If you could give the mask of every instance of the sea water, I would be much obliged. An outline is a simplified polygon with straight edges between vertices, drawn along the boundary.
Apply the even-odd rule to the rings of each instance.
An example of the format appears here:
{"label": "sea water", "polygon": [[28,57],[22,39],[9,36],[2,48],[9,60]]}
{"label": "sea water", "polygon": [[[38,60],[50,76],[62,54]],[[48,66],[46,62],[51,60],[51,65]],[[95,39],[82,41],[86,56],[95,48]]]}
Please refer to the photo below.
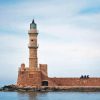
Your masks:
{"label": "sea water", "polygon": [[100,92],[0,92],[0,100],[100,100]]}

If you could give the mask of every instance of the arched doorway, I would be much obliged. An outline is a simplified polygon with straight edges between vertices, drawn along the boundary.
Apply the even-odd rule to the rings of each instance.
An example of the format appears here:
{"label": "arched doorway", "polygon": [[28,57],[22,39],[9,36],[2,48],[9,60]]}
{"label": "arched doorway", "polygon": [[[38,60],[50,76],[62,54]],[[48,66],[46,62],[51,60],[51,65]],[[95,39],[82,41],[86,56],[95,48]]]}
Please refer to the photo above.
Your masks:
{"label": "arched doorway", "polygon": [[42,86],[48,86],[48,81],[44,80],[46,81],[42,81]]}

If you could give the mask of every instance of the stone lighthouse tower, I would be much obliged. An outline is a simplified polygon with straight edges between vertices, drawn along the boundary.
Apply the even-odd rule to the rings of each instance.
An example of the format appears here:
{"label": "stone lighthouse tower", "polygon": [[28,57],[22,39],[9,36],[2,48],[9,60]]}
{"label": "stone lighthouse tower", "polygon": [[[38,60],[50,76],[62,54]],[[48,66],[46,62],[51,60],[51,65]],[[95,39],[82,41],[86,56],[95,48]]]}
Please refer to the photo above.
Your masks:
{"label": "stone lighthouse tower", "polygon": [[28,32],[29,38],[29,46],[28,44],[29,52],[29,67],[26,67],[25,64],[21,64],[21,68],[20,66],[18,73],[17,85],[20,87],[25,87],[29,86],[34,87],[34,86],[36,87],[40,87],[38,86],[44,85],[45,80],[49,79],[48,78],[47,71],[47,64],[40,64],[38,67],[38,62],[37,51],[38,47],[37,42],[37,35],[38,37],[37,27],[36,23],[34,21],[34,19],[30,25],[30,28]]}
{"label": "stone lighthouse tower", "polygon": [[37,27],[34,21],[34,19],[30,25],[30,29],[28,33],[29,35],[29,46],[28,44],[29,50],[29,67],[30,71],[34,71],[38,69],[38,64],[37,51],[38,48],[37,43],[37,35],[38,37]]}

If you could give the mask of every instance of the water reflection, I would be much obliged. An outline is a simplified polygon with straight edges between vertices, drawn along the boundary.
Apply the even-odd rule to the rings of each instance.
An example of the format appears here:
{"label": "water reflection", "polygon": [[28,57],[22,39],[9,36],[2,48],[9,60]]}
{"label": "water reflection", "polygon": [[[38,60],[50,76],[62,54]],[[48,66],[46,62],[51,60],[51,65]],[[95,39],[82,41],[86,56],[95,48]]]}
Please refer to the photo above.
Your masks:
{"label": "water reflection", "polygon": [[45,98],[48,92],[17,92],[17,94],[18,100],[43,100],[44,95],[45,96]]}
{"label": "water reflection", "polygon": [[[74,100],[100,100],[100,92],[17,92],[17,99],[15,100],[73,100],[74,97]],[[10,100],[12,100],[11,98]]]}

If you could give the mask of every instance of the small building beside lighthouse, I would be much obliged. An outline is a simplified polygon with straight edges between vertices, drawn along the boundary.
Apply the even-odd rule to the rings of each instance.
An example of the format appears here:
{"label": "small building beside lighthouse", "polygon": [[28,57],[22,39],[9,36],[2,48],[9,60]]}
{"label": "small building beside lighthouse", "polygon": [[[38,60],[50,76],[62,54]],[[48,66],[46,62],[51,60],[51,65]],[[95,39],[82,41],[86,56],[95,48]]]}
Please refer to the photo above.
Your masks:
{"label": "small building beside lighthouse", "polygon": [[79,78],[81,77],[75,78],[67,78],[69,77],[65,78],[67,77],[63,78],[59,78],[61,77],[57,78],[56,77],[52,78],[48,77],[47,64],[38,64],[38,58],[37,54],[38,48],[37,40],[38,36],[37,26],[34,20],[33,20],[31,24],[30,23],[30,28],[28,32],[29,38],[29,46],[28,44],[29,52],[29,67],[26,67],[25,64],[21,64],[21,65],[18,71],[18,75],[17,84],[18,87],[34,87],[49,86],[55,87],[56,86],[100,86],[100,80],[99,76],[98,78],[96,77],[90,78],[92,77],[88,78]]}

